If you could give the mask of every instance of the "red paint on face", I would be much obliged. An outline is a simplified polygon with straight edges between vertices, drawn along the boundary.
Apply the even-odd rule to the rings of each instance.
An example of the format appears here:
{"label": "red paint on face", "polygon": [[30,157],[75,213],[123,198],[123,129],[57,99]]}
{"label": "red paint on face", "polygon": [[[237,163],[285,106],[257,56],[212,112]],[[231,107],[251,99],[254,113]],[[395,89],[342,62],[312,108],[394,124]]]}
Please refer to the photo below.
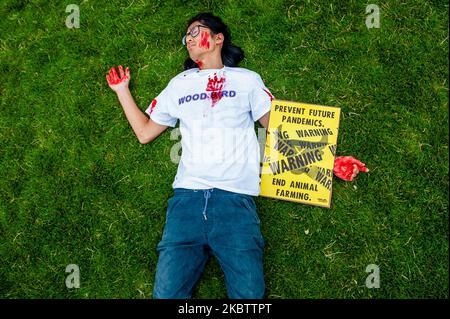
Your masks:
{"label": "red paint on face", "polygon": [[199,47],[202,48],[208,49],[210,48],[209,35],[207,32],[203,31],[201,33],[201,38]]}
{"label": "red paint on face", "polygon": [[274,96],[270,93],[271,92],[265,89],[263,89],[269,96],[271,101],[274,100]]}
{"label": "red paint on face", "polygon": [[218,78],[216,73],[214,73],[214,77],[212,79],[208,76],[208,83],[206,89],[206,91],[210,91],[211,92],[212,106],[213,108],[217,102],[222,98],[222,91],[225,80],[225,77]]}
{"label": "red paint on face", "polygon": [[203,68],[203,63],[201,61],[197,60],[195,62],[198,66],[200,70]]}
{"label": "red paint on face", "polygon": [[153,111],[153,110],[155,107],[157,103],[157,101],[158,100],[154,99],[151,104],[150,115]]}

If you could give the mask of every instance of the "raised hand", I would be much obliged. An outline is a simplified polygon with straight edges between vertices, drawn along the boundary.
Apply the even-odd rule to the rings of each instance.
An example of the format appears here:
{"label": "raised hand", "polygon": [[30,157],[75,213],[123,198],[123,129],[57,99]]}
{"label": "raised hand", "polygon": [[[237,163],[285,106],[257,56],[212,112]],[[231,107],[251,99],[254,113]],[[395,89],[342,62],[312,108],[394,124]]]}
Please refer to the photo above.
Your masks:
{"label": "raised hand", "polygon": [[119,72],[119,76],[114,66],[109,71],[108,75],[106,75],[106,79],[110,88],[114,91],[117,92],[124,89],[128,89],[129,82],[131,77],[130,74],[128,66],[125,71],[125,73],[121,65],[118,66]]}

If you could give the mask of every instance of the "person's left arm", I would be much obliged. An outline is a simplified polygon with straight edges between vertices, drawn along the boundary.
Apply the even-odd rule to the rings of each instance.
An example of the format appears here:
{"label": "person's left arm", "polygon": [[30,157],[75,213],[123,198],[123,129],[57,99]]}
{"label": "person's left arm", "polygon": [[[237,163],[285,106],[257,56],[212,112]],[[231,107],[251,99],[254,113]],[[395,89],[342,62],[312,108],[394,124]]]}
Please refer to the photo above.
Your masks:
{"label": "person's left arm", "polygon": [[253,73],[252,82],[252,90],[250,96],[251,113],[254,121],[258,121],[267,131],[269,122],[270,114],[271,102],[274,98],[274,97],[266,86],[261,78],[258,73]]}
{"label": "person's left arm", "polygon": [[268,129],[268,125],[270,117],[270,111],[269,111],[263,115],[259,120],[259,122],[266,130]]}

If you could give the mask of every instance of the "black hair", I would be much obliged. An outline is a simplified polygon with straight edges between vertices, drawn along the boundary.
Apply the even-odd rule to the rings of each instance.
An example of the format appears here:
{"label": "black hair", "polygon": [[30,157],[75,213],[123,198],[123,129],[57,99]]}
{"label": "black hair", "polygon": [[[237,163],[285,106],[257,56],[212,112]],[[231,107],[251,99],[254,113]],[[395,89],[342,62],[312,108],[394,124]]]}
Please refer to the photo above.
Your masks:
{"label": "black hair", "polygon": [[[222,33],[224,37],[223,45],[221,52],[222,61],[224,65],[230,67],[234,67],[238,66],[240,62],[244,59],[244,51],[240,47],[234,46],[231,42],[231,35],[229,30],[226,24],[224,24],[220,17],[214,16],[212,13],[206,12],[198,14],[189,20],[187,27],[188,27],[193,23],[197,21],[208,27],[211,30],[212,34],[217,34]],[[184,63],[184,70],[199,67],[189,56]]]}

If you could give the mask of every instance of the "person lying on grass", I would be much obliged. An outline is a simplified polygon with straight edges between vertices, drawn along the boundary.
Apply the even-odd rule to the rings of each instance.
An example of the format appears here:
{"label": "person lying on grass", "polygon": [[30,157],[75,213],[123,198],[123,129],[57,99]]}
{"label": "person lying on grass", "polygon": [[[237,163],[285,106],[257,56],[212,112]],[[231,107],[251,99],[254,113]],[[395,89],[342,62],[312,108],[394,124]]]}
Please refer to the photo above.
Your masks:
{"label": "person lying on grass", "polygon": [[172,78],[166,87],[151,103],[145,112],[148,117],[136,106],[128,86],[131,76],[129,68],[118,67],[119,71],[112,67],[106,78],[111,89],[116,93],[130,124],[140,143],[150,143],[168,127],[175,127],[178,120],[181,134],[182,154],[173,184],[174,194],[168,201],[167,215],[162,238],[157,247],[159,254],[152,298],[169,298],[184,299],[192,297],[193,288],[201,276],[206,262],[211,255],[216,257],[224,273],[226,287],[229,298],[263,298],[265,290],[263,267],[264,242],[260,229],[260,222],[253,197],[260,194],[260,151],[254,128],[255,122],[259,121],[264,128],[268,126],[272,96],[257,73],[238,66],[244,57],[244,51],[232,44],[229,29],[220,18],[209,13],[199,13],[187,23],[187,31],[182,40],[189,55],[184,64],[185,71]]}

